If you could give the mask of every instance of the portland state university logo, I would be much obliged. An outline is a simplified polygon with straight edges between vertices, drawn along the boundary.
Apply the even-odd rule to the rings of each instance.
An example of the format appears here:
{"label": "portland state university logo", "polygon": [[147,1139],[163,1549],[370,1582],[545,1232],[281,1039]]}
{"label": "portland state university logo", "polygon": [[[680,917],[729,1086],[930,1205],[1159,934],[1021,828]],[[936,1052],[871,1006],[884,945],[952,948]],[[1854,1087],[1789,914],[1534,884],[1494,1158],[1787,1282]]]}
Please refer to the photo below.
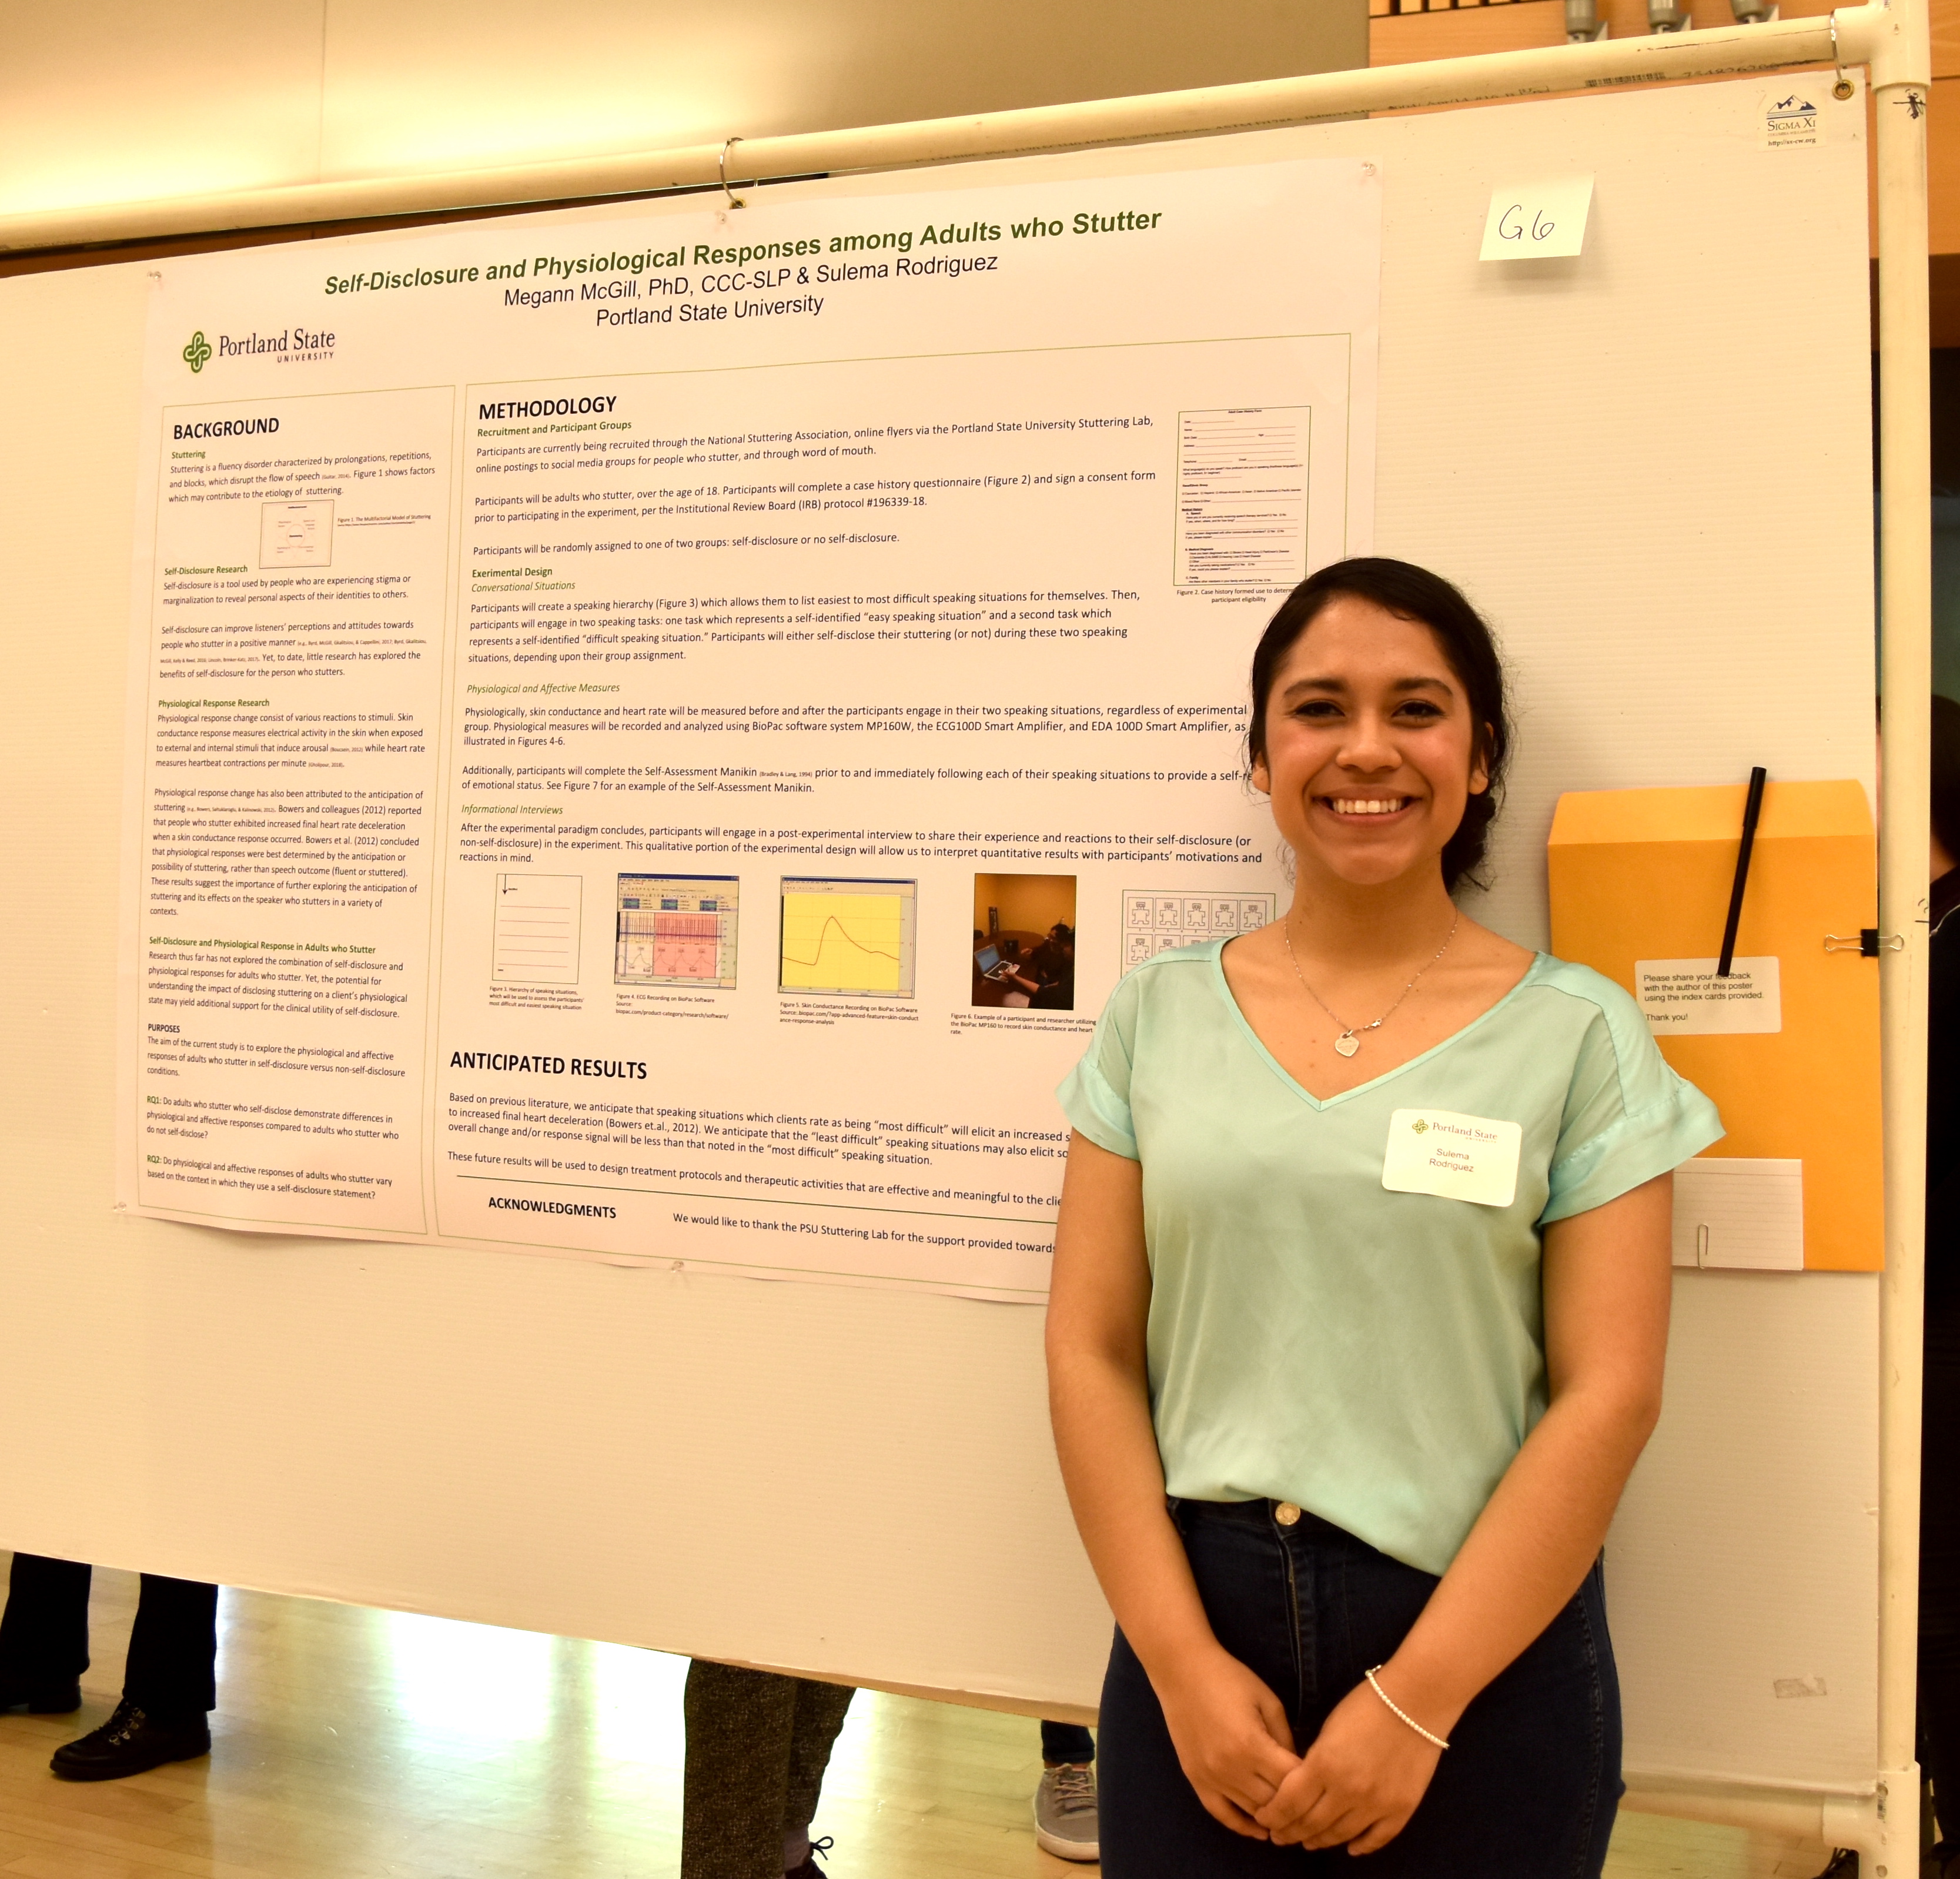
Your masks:
{"label": "portland state university logo", "polygon": [[212,355],[212,349],[200,329],[195,333],[183,350],[182,355],[194,374],[200,373],[203,366]]}
{"label": "portland state university logo", "polygon": [[1427,1132],[1430,1126],[1425,1120],[1419,1118],[1411,1124],[1412,1132],[1419,1135]]}

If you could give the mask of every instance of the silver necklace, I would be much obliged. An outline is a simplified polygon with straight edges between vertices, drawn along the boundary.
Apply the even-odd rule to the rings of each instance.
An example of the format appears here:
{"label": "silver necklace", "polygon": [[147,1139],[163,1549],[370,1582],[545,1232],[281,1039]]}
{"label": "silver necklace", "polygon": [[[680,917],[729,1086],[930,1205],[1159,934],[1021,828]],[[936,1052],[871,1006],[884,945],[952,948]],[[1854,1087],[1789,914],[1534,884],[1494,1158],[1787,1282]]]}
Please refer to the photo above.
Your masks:
{"label": "silver necklace", "polygon": [[1427,970],[1440,960],[1452,939],[1460,919],[1460,909],[1456,912],[1448,933],[1436,954],[1418,970],[1388,1009],[1372,1022],[1358,1026],[1348,1024],[1319,995],[1304,977],[1291,938],[1290,913],[1282,926],[1290,960],[1301,985],[1327,1015],[1343,1028],[1334,1040],[1334,1049],[1344,1058],[1353,1058],[1360,1046],[1360,1034],[1379,1028],[1394,1014]]}

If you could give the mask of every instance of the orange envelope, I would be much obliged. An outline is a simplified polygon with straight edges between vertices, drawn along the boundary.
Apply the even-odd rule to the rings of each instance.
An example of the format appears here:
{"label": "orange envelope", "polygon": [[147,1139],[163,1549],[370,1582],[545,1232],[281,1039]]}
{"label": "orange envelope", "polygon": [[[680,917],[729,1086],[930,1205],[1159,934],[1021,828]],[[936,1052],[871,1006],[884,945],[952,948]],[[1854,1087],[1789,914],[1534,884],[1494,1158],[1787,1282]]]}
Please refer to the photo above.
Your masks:
{"label": "orange envelope", "polygon": [[[1714,978],[1739,852],[1745,791],[1743,785],[1569,793],[1560,798],[1548,847],[1552,951],[1590,966],[1640,998],[1667,1060],[1717,1103],[1728,1132],[1708,1158],[1789,1158],[1802,1161],[1804,1265],[1812,1269],[1878,1270],[1884,1263],[1878,964],[1857,951],[1858,933],[1876,923],[1876,839],[1863,787],[1854,780],[1767,784],[1742,911],[1731,982]],[[1850,940],[1849,950],[1826,952],[1827,935]]]}

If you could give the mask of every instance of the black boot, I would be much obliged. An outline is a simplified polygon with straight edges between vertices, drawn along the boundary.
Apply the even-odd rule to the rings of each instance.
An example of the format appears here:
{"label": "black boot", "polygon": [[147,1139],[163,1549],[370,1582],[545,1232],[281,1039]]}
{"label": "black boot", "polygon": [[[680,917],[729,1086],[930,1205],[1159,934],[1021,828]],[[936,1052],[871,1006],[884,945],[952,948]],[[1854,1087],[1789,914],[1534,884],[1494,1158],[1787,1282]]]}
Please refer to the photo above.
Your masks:
{"label": "black boot", "polygon": [[106,1724],[56,1750],[49,1763],[52,1772],[62,1779],[78,1781],[114,1779],[139,1773],[165,1763],[199,1757],[208,1753],[212,1744],[207,1721],[203,1715],[167,1719],[153,1718],[126,1698]]}
{"label": "black boot", "polygon": [[29,1714],[68,1714],[81,1707],[81,1696],[78,1680],[37,1681],[0,1675],[0,1712],[23,1707]]}

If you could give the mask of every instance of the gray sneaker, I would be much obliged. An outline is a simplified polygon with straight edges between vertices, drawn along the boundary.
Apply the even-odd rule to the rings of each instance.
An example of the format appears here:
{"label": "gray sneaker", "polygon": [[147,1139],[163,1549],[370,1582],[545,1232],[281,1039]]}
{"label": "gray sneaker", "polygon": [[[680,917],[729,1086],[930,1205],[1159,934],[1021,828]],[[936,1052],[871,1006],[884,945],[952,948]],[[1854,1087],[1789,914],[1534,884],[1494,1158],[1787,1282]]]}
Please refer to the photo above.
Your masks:
{"label": "gray sneaker", "polygon": [[1093,1765],[1064,1765],[1045,1769],[1033,1804],[1038,1846],[1054,1856],[1071,1861],[1092,1862],[1099,1860],[1099,1818],[1096,1778]]}

